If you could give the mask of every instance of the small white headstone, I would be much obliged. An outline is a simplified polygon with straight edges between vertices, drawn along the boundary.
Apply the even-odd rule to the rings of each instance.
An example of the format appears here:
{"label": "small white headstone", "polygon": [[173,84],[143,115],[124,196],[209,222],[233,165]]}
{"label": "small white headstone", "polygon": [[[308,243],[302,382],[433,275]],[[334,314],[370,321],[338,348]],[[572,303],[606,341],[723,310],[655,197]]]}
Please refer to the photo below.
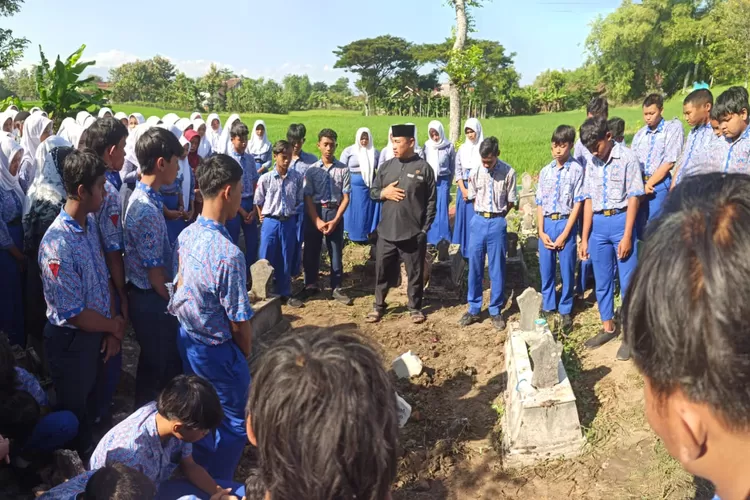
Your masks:
{"label": "small white headstone", "polygon": [[398,424],[399,428],[403,428],[406,424],[411,415],[412,409],[410,405],[402,398],[395,392],[397,408],[398,416]]}
{"label": "small white headstone", "polygon": [[423,368],[423,364],[419,357],[415,355],[410,351],[409,351],[396,358],[392,363],[392,367],[398,378],[407,379],[421,374]]}

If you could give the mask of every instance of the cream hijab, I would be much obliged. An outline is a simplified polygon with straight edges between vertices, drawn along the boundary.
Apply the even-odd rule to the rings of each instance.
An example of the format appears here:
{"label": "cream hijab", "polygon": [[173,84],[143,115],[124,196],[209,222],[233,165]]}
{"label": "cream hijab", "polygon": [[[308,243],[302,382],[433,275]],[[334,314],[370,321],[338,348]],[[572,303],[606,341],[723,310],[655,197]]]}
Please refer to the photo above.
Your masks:
{"label": "cream hijab", "polygon": [[[221,120],[218,114],[214,113],[210,113],[206,121],[207,130],[206,131],[206,137],[213,150],[217,152],[219,140],[221,136],[222,132]],[[214,119],[215,120],[219,121],[219,127],[217,131],[213,130],[211,125]]]}
{"label": "cream hijab", "polygon": [[9,136],[4,136],[0,138],[0,187],[7,191],[13,191],[17,195],[22,207],[25,203],[26,196],[19,183],[18,176],[20,169],[20,164],[15,175],[11,174],[9,168],[15,157],[23,154],[22,147]]}
{"label": "cream hijab", "polygon": [[60,128],[56,134],[71,143],[74,148],[78,148],[81,136],[84,130],[84,128],[76,123],[74,119],[70,118],[66,118],[62,123]]}
{"label": "cream hijab", "polygon": [[472,130],[476,133],[476,140],[472,142],[468,140],[459,148],[458,154],[461,160],[461,165],[464,171],[469,171],[474,170],[481,165],[481,156],[479,152],[479,147],[484,139],[481,123],[475,118],[469,118],[464,125],[464,130],[468,128]]}
{"label": "cream hijab", "polygon": [[222,131],[222,133],[218,141],[218,145],[214,150],[221,154],[228,154],[231,149],[231,129],[234,123],[241,120],[239,114],[232,114],[227,121],[225,127]]}
{"label": "cream hijab", "polygon": [[97,118],[104,118],[107,113],[108,113],[113,116],[114,116],[114,114],[111,109],[107,107],[102,107],[98,112]]}
{"label": "cream hijab", "polygon": [[52,123],[50,119],[40,113],[34,113],[27,118],[24,122],[23,129],[23,134],[21,140],[21,145],[24,150],[22,161],[34,161],[35,156],[41,142],[41,135],[49,128]]}
{"label": "cream hijab", "polygon": [[[369,128],[363,127],[356,132],[354,145],[352,146],[353,152],[357,155],[361,173],[363,180],[367,187],[371,187],[371,184],[374,177],[376,159],[375,158],[374,140],[371,132]],[[363,134],[367,134],[369,138],[368,147],[362,147],[360,143],[361,138]]]}
{"label": "cream hijab", "polygon": [[432,168],[436,178],[437,178],[439,170],[439,151],[449,145],[449,143],[445,138],[444,128],[441,122],[433,119],[428,126],[428,136],[430,130],[435,130],[439,135],[439,140],[434,142],[430,136],[425,144],[426,160]]}

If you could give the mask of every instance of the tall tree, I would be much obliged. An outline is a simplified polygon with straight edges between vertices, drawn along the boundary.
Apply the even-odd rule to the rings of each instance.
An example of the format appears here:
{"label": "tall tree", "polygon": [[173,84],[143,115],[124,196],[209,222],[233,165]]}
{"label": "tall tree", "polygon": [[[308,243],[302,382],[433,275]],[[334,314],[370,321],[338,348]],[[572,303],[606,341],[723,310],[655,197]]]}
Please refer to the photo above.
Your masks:
{"label": "tall tree", "polygon": [[[453,4],[456,14],[456,21],[455,38],[452,57],[454,60],[454,65],[460,62],[457,60],[460,58],[464,50],[468,33],[468,18],[466,10],[467,4],[471,5],[471,0],[450,0]],[[450,141],[455,142],[458,140],[460,132],[461,108],[461,96],[459,87],[454,78],[451,78],[449,93],[450,105]]]}
{"label": "tall tree", "polygon": [[[13,37],[12,30],[0,28],[0,70],[4,70],[11,67],[21,58],[24,48],[28,45],[29,41],[24,38],[17,38]],[[8,17],[12,16],[20,10],[20,5],[25,0],[0,0],[0,17]]]}
{"label": "tall tree", "polygon": [[144,101],[149,102],[165,102],[168,88],[176,76],[176,68],[169,60],[160,56],[156,56],[151,59],[143,61],[139,60],[132,63],[127,63],[111,70],[109,77],[111,84],[113,99],[119,102]]}
{"label": "tall tree", "polygon": [[371,99],[378,94],[380,87],[386,79],[392,76],[397,72],[412,69],[416,66],[412,53],[412,45],[402,38],[385,35],[375,38],[358,40],[344,46],[340,46],[333,52],[338,58],[334,68],[342,68],[359,75],[359,79],[355,85],[365,97],[365,114],[369,115],[371,111]]}

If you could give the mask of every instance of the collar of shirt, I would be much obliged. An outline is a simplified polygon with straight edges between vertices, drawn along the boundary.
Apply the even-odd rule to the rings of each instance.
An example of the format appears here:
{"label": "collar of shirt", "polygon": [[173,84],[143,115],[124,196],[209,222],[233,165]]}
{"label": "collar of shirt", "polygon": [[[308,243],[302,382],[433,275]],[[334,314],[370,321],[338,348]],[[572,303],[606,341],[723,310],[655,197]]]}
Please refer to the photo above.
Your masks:
{"label": "collar of shirt", "polygon": [[197,223],[204,227],[217,231],[228,239],[231,239],[227,229],[225,225],[220,224],[214,220],[208,219],[201,215],[197,219]]}
{"label": "collar of shirt", "polygon": [[85,231],[75,219],[67,213],[63,207],[60,213],[60,217],[62,221],[72,232],[77,233],[84,233]]}
{"label": "collar of shirt", "polygon": [[713,133],[713,129],[709,121],[708,123],[702,124],[695,126],[692,130],[696,133],[698,133],[709,130]]}
{"label": "collar of shirt", "polygon": [[335,156],[330,166],[327,167],[324,163],[322,159],[318,160],[312,165],[310,166],[314,166],[319,167],[327,171],[335,167],[340,167],[345,165],[339,161]]}
{"label": "collar of shirt", "polygon": [[743,133],[734,141],[730,142],[729,142],[728,138],[727,140],[732,147],[734,146],[741,141],[745,139],[747,139],[750,134],[750,125],[747,125]]}
{"label": "collar of shirt", "polygon": [[651,128],[647,126],[646,130],[646,134],[654,134],[662,132],[665,124],[666,123],[664,118],[663,117],[655,129],[651,129]]}
{"label": "collar of shirt", "polygon": [[603,167],[611,163],[613,160],[621,158],[623,146],[613,141],[614,143],[613,147],[610,153],[609,158],[606,162],[603,161],[597,157],[592,155],[592,159],[594,160],[594,164],[599,167]]}
{"label": "collar of shirt", "polygon": [[[282,177],[278,170],[275,167],[272,172],[272,175],[277,178],[282,178]],[[283,178],[284,179],[288,178],[293,170],[288,169],[286,174]]]}
{"label": "collar of shirt", "polygon": [[150,200],[151,200],[158,209],[162,209],[162,200],[160,195],[155,190],[150,187],[152,186],[147,185],[142,182],[138,182],[136,189],[145,192]]}
{"label": "collar of shirt", "polygon": [[560,164],[555,159],[551,164],[553,170],[559,171],[565,169],[565,170],[569,170],[571,165],[572,159],[570,156],[567,161],[562,165],[558,165]]}

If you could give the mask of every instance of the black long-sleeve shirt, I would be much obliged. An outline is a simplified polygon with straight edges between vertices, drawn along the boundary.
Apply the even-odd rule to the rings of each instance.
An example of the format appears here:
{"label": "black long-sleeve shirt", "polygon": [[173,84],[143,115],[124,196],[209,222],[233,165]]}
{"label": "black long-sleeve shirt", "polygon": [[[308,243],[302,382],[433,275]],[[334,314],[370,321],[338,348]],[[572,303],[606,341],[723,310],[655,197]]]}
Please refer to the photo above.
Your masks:
{"label": "black long-sleeve shirt", "polygon": [[[434,172],[426,161],[415,155],[408,160],[392,159],[380,166],[370,190],[371,199],[382,202],[382,218],[378,228],[378,236],[390,241],[400,241],[410,239],[423,231],[427,232],[436,217],[436,188]],[[399,202],[387,200],[381,200],[381,191],[395,181],[399,181],[396,187],[405,190],[405,198]]]}

